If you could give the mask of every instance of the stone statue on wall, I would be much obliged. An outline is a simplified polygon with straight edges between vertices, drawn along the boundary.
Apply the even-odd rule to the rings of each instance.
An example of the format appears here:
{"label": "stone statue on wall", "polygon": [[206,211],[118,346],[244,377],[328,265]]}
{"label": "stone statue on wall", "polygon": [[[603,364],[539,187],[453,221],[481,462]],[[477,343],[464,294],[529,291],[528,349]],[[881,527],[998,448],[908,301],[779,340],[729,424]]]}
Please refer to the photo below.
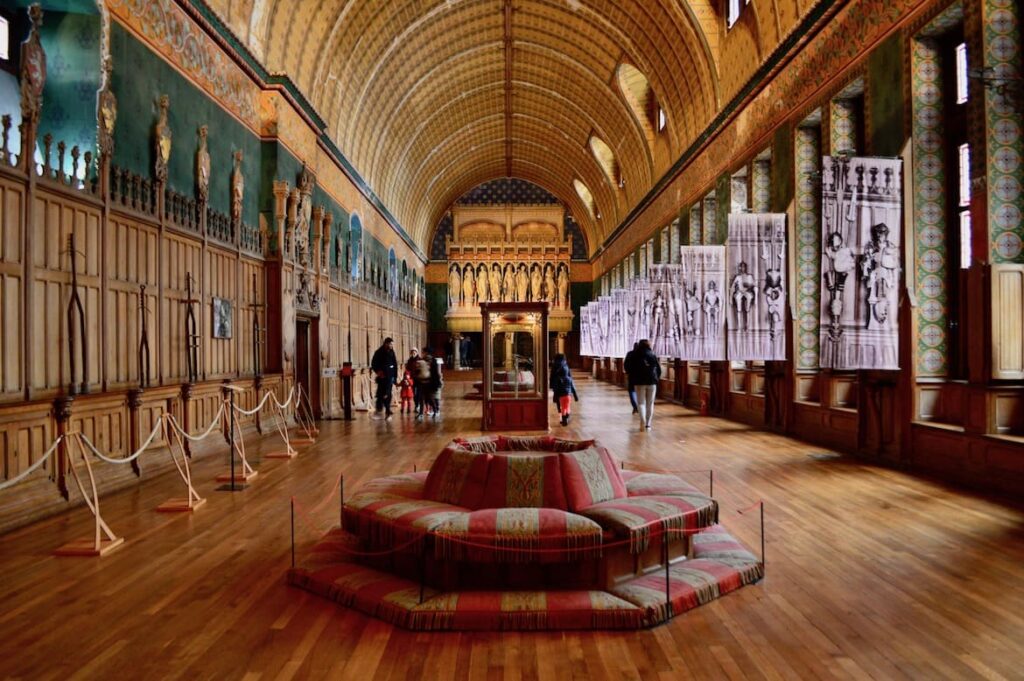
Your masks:
{"label": "stone statue on wall", "polygon": [[491,299],[495,301],[502,301],[501,284],[501,276],[500,265],[497,263],[493,263],[489,274],[490,280],[489,284]]}
{"label": "stone statue on wall", "polygon": [[158,102],[159,111],[158,118],[154,131],[155,175],[158,183],[166,184],[169,159],[172,145],[172,133],[168,121],[169,98],[166,94],[161,96]]}
{"label": "stone statue on wall", "polygon": [[97,141],[100,155],[108,159],[112,157],[114,148],[113,136],[117,117],[117,99],[111,88],[112,66],[112,57],[107,53],[102,59],[102,84],[97,96]]}
{"label": "stone statue on wall", "polygon": [[520,264],[516,274],[516,295],[515,302],[526,302],[529,288],[529,278],[526,265],[524,264]]}
{"label": "stone statue on wall", "polygon": [[511,302],[515,300],[515,268],[513,264],[509,263],[505,264],[502,286],[502,300],[505,302]]}
{"label": "stone statue on wall", "polygon": [[569,297],[569,269],[564,263],[559,266],[557,279],[558,301],[559,308],[568,309],[570,304]]}
{"label": "stone statue on wall", "polygon": [[[42,96],[47,75],[46,56],[41,43],[39,30],[42,25],[42,9],[38,3],[29,7],[29,15],[31,26],[28,38],[21,44],[21,111],[23,123],[35,130],[38,124],[42,106]],[[30,153],[27,158],[31,159]]]}
{"label": "stone statue on wall", "polygon": [[198,129],[199,147],[196,153],[196,168],[195,166],[196,177],[197,195],[200,202],[204,204],[208,202],[209,190],[210,168],[210,157],[207,147],[208,126],[204,125]]}
{"label": "stone statue on wall", "polygon": [[489,283],[489,278],[486,264],[480,264],[477,270],[476,277],[478,302],[481,303],[488,301],[490,298]]}
{"label": "stone statue on wall", "polygon": [[241,223],[242,211],[242,204],[244,192],[244,176],[242,172],[242,167],[243,153],[240,149],[234,152],[233,161],[234,162],[231,180],[231,219],[233,224],[237,225]]}
{"label": "stone statue on wall", "polygon": [[463,275],[463,299],[462,304],[467,307],[473,307],[476,303],[474,298],[476,290],[474,270],[472,264],[466,264]]}
{"label": "stone statue on wall", "polygon": [[549,264],[545,266],[544,279],[543,299],[550,302],[554,302],[556,295],[556,291],[554,275],[554,266]]}
{"label": "stone statue on wall", "polygon": [[542,296],[542,284],[543,282],[540,265],[535,263],[531,266],[530,277],[530,300],[535,302],[541,300]]}
{"label": "stone statue on wall", "polygon": [[448,280],[449,304],[450,307],[456,307],[460,304],[461,298],[461,276],[459,266],[453,263],[450,267]]}

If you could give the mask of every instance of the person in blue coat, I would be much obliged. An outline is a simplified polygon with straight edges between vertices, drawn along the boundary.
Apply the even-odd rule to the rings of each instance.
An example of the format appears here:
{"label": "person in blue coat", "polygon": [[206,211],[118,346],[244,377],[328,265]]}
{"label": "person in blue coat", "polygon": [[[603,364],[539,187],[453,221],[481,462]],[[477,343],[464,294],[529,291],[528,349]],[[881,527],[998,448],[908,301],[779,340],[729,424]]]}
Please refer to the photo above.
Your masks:
{"label": "person in blue coat", "polygon": [[568,424],[571,416],[571,404],[570,395],[577,401],[579,400],[569,366],[564,354],[559,353],[555,355],[552,362],[549,381],[553,396],[553,401],[558,409],[561,416],[561,424],[564,426]]}

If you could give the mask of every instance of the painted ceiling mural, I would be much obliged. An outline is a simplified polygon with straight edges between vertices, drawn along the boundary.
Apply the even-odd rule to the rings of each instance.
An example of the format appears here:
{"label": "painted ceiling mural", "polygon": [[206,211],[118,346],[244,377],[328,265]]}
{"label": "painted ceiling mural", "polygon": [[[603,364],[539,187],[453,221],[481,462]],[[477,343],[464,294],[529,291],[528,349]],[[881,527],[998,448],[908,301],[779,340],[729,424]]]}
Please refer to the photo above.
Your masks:
{"label": "painted ceiling mural", "polygon": [[[209,6],[271,72],[287,74],[327,123],[327,132],[417,242],[424,245],[451,202],[479,184],[499,177],[521,177],[547,190],[568,207],[586,235],[591,253],[603,241],[815,3],[787,0],[751,4],[728,34],[716,0],[568,0],[560,3],[537,0],[428,0],[424,2],[337,0],[298,3],[293,0],[205,0]],[[592,135],[612,149],[617,177],[610,177],[590,149]],[[596,210],[592,215],[572,187],[577,179],[593,194]],[[621,65],[633,67],[624,79]]]}

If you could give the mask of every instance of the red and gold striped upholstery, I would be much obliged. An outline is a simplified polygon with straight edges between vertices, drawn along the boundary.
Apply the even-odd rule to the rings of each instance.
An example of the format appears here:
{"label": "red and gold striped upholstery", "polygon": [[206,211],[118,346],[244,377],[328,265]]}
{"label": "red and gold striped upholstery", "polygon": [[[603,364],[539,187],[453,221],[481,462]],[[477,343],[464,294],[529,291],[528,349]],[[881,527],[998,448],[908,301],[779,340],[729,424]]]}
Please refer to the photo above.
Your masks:
{"label": "red and gold striped upholstery", "polygon": [[661,496],[666,495],[700,493],[697,488],[674,475],[631,471],[623,471],[622,474],[629,497],[652,496]]}
{"label": "red and gold striped upholstery", "polygon": [[491,460],[484,494],[481,503],[482,508],[532,507],[539,508],[567,509],[560,464],[558,454],[536,453],[495,455]]}
{"label": "red and gold striped upholstery", "polygon": [[560,510],[547,508],[503,508],[482,510],[455,517],[434,529],[435,555],[439,558],[488,562],[519,562],[523,563],[575,561],[599,557],[601,548],[603,530],[597,523],[582,516]]}
{"label": "red and gold striped upholstery", "polygon": [[651,533],[657,534],[665,530],[694,530],[710,526],[717,518],[717,502],[699,492],[686,495],[636,497],[609,500],[579,510],[580,514],[596,521],[604,528],[612,531],[616,536],[630,540],[630,553],[641,553],[648,548]]}
{"label": "red and gold striped upholstery", "polygon": [[625,485],[620,472],[608,450],[600,446],[594,446],[580,451],[564,452],[559,454],[567,502],[569,510],[576,511],[608,500],[624,498],[627,494]]}

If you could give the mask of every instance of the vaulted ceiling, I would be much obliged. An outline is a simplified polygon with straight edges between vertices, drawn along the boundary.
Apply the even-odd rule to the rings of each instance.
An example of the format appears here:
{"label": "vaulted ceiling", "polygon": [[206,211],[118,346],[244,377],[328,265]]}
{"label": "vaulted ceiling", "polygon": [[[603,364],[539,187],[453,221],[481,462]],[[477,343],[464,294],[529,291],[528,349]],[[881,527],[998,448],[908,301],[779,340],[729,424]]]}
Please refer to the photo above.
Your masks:
{"label": "vaulted ceiling", "polygon": [[[439,218],[457,197],[482,182],[499,177],[518,177],[537,183],[568,204],[595,248],[712,118],[721,106],[715,50],[720,19],[710,8],[710,0],[206,0],[271,71],[287,73],[328,123],[328,133],[412,236],[424,248]],[[664,112],[664,130],[658,133],[658,111],[636,98],[636,72],[618,69],[624,63],[634,67],[648,82],[652,98]],[[611,151],[618,171],[618,183],[592,151],[592,135]],[[579,179],[593,195],[593,211],[585,206],[573,183]],[[634,113],[647,106],[647,119]]]}

